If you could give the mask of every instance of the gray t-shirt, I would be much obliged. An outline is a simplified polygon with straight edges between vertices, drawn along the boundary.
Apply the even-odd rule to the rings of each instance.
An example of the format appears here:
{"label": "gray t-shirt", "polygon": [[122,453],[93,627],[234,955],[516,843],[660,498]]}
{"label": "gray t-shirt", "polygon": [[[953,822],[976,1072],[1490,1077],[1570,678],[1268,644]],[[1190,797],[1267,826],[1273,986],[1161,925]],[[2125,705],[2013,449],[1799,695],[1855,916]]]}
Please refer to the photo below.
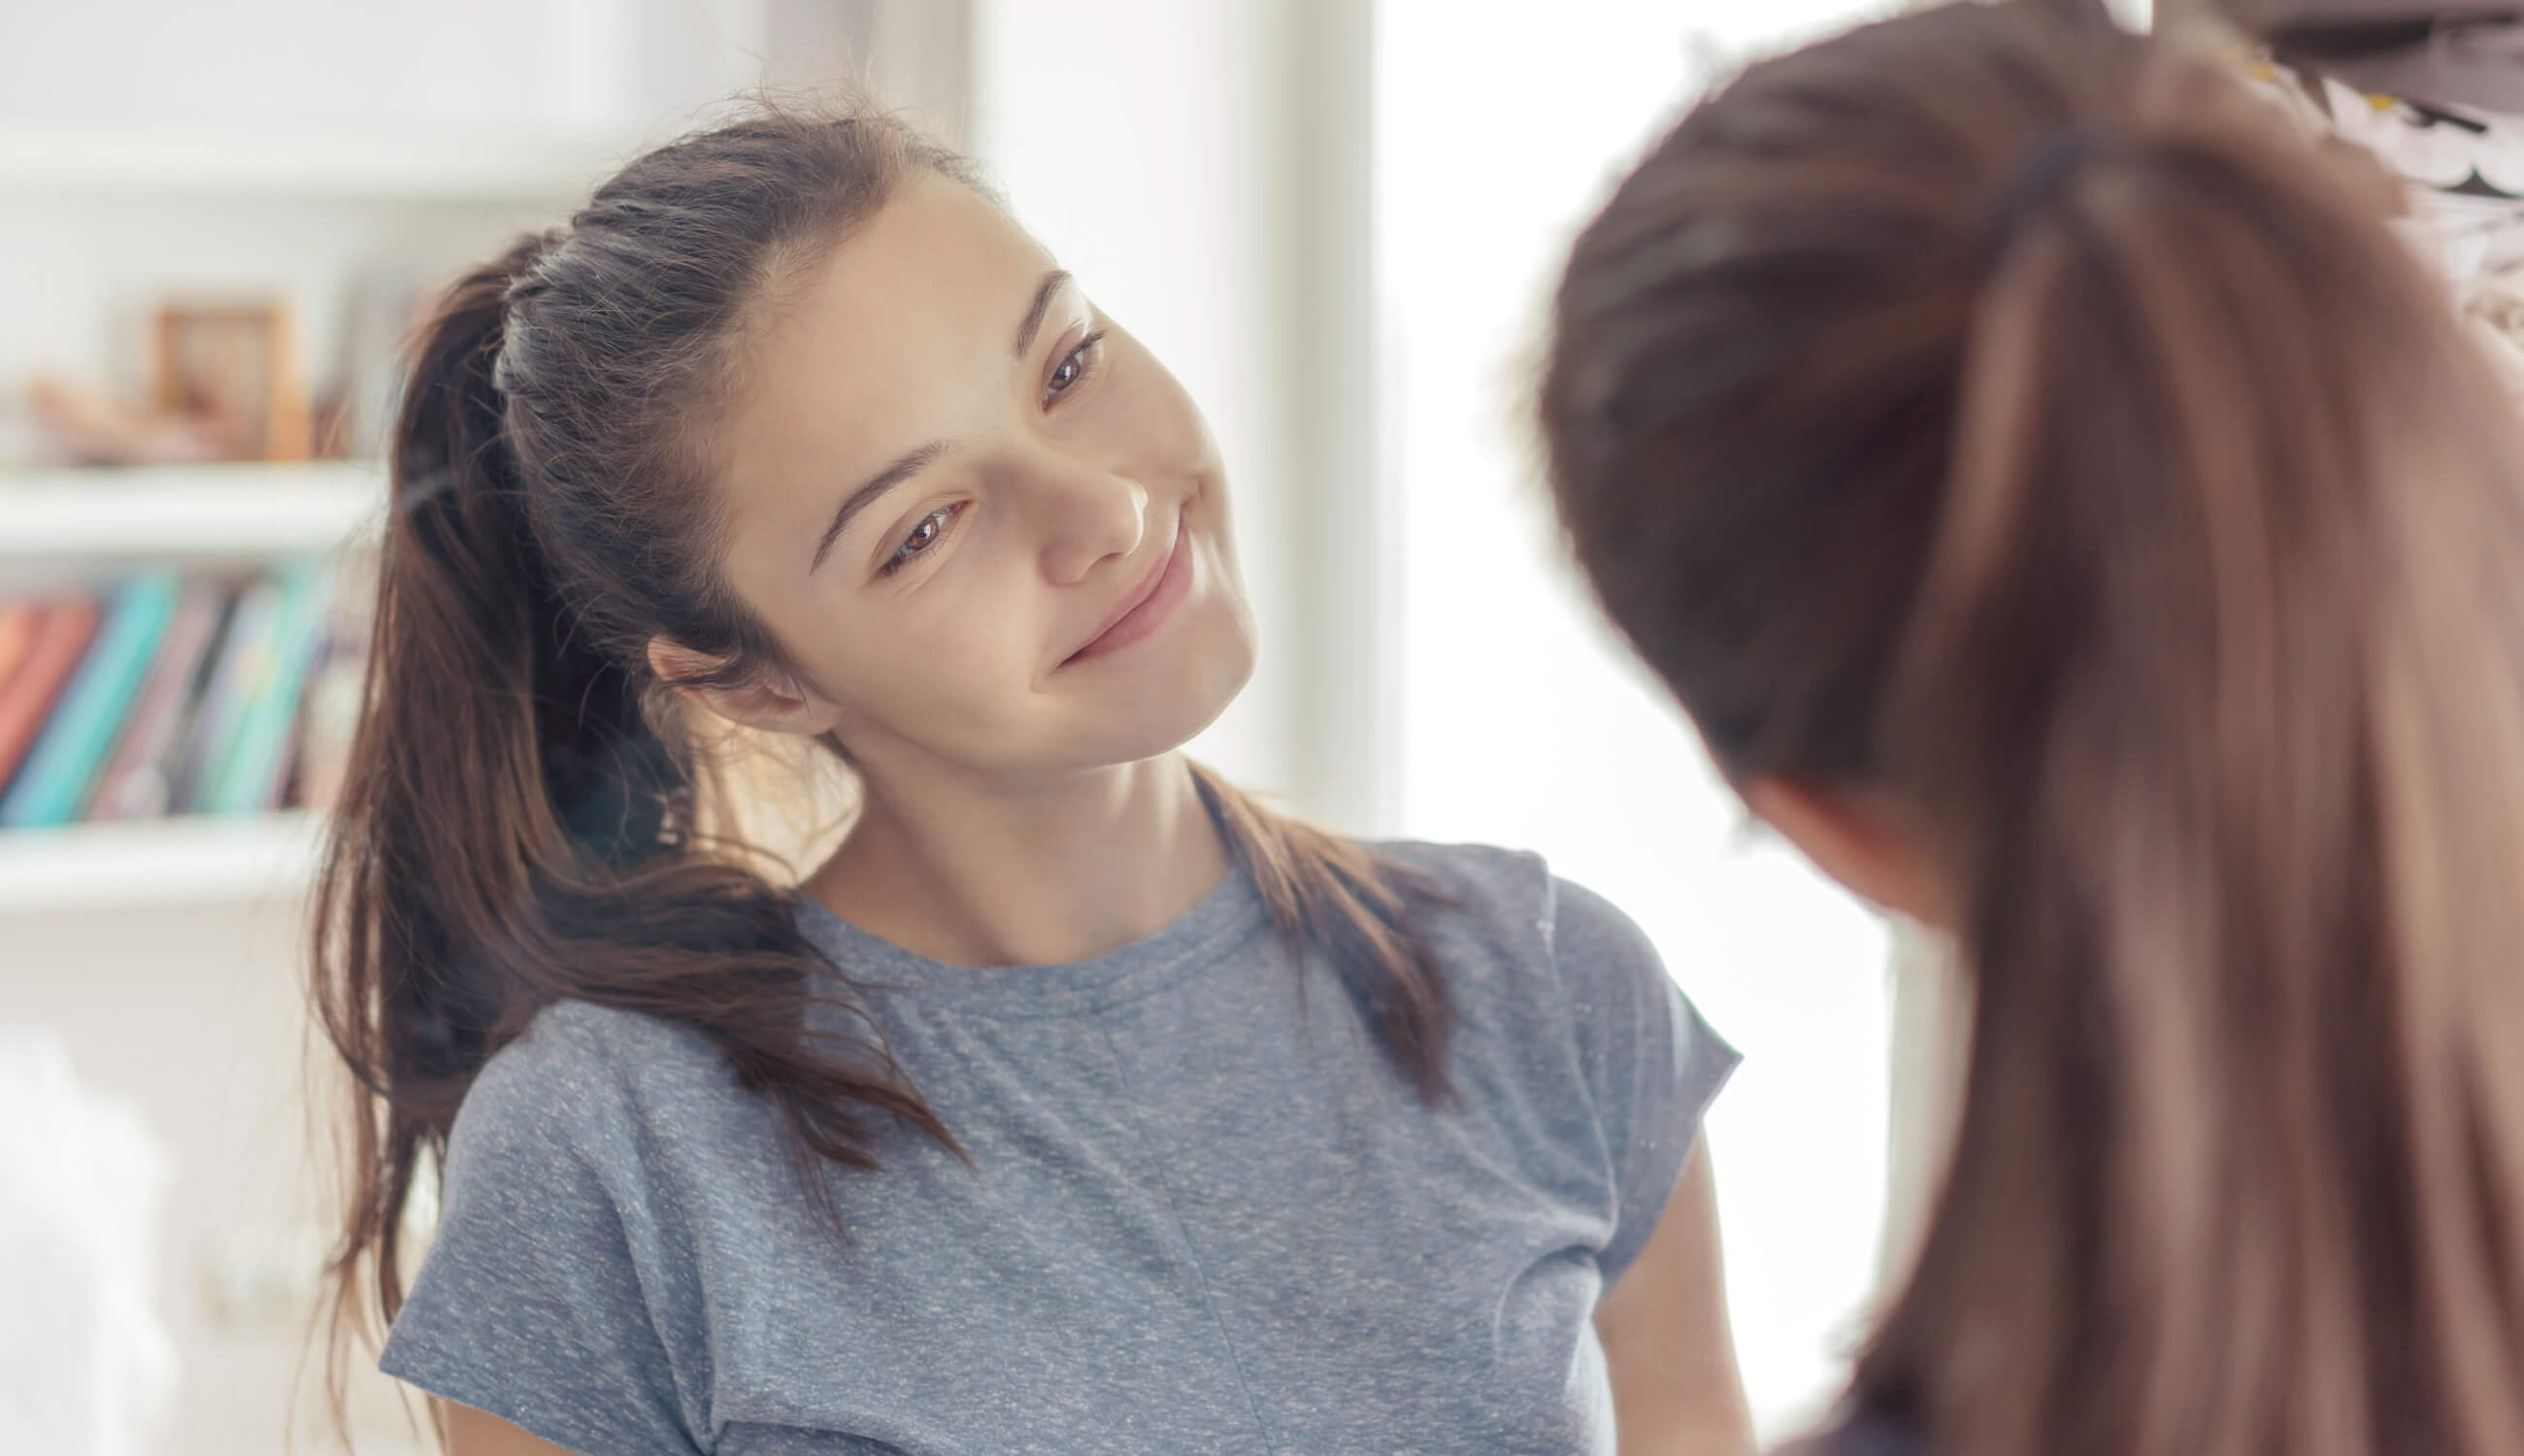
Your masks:
{"label": "gray t-shirt", "polygon": [[1597,896],[1550,876],[1540,858],[1479,847],[1384,846],[1462,898],[1428,926],[1461,1009],[1450,1067],[1462,1105],[1427,1108],[1383,1052],[1354,997],[1318,962],[1296,973],[1241,873],[1149,939],[1088,962],[1025,969],[962,969],[915,956],[803,904],[807,930],[871,995],[902,1064],[978,1163],[977,1171],[908,1132],[892,1139],[883,1173],[830,1172],[849,1239],[838,1247],[813,1220],[784,1156],[775,1119],[695,1032],[581,1002],[554,1005],[485,1068],[455,1123],[437,1236],[380,1358],[385,1372],[583,1453],[904,1453],[915,1456],[1613,1451],[1609,1390],[1590,1312],[1647,1238],[1734,1054],[1678,995],[1638,928]]}

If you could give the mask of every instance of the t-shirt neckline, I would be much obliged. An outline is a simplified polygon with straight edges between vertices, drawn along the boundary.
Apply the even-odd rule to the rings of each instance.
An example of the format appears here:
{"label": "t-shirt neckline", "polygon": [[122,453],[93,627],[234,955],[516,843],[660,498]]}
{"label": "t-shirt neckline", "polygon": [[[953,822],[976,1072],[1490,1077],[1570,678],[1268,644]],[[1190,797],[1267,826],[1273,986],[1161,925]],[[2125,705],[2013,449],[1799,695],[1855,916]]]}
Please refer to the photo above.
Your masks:
{"label": "t-shirt neckline", "polygon": [[1242,865],[1232,865],[1222,880],[1182,915],[1141,939],[1092,958],[1047,965],[971,967],[928,958],[847,922],[809,896],[794,893],[801,929],[850,981],[871,989],[914,995],[925,1002],[950,998],[977,1009],[1011,1015],[1057,1015],[1091,1010],[1144,995],[1222,959],[1271,926],[1266,904]]}

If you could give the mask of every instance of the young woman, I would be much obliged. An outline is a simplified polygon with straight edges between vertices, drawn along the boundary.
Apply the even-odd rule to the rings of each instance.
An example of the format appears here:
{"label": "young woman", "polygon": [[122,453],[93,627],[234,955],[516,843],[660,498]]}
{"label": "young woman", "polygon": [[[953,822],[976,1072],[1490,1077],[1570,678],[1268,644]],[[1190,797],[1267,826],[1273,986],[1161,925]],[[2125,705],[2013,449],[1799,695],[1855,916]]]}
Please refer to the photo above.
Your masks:
{"label": "young woman", "polygon": [[[1482,849],[1357,845],[1270,814],[1177,752],[1241,688],[1254,655],[1218,451],[1183,390],[947,157],[883,118],[759,115],[653,152],[605,184],[566,228],[526,240],[457,285],[422,337],[398,433],[370,694],[316,930],[321,1012],[359,1083],[357,1196],[336,1270],[348,1307],[373,1295],[393,1324],[382,1367],[442,1398],[457,1454],[1529,1451],[1736,1451],[1748,1432],[1723,1319],[1709,1176],[1695,1129],[1733,1058],[1675,993],[1634,926],[1529,856]],[[794,886],[760,879],[725,840],[713,721],[814,741],[854,776],[863,805],[839,851]],[[435,1236],[407,1294],[400,1234],[419,1169],[444,1163]]]}
{"label": "young woman", "polygon": [[2524,432],[2443,287],[2376,216],[2376,180],[2324,157],[2219,71],[2102,24],[1968,3],[1873,26],[1756,68],[1678,123],[1580,238],[1559,294],[1543,407],[1560,510],[1605,606],[1687,707],[1754,808],[1858,892],[1956,933],[1977,995],[1959,1141],[1921,1259],[1859,1362],[1845,1449],[1969,1456],[2516,1456],[2524,1446]]}

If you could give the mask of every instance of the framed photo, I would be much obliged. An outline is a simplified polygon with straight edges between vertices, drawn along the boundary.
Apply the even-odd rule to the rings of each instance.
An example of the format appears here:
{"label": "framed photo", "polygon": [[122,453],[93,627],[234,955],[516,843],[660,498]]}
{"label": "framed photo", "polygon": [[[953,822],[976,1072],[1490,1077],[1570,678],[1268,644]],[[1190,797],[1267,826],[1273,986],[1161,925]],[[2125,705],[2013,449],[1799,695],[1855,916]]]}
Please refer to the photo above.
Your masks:
{"label": "framed photo", "polygon": [[310,451],[310,408],[306,386],[294,350],[294,320],[288,307],[276,301],[251,300],[225,303],[170,303],[159,310],[156,328],[157,402],[161,411],[183,417],[203,430],[218,455],[231,460],[295,461],[307,459]]}

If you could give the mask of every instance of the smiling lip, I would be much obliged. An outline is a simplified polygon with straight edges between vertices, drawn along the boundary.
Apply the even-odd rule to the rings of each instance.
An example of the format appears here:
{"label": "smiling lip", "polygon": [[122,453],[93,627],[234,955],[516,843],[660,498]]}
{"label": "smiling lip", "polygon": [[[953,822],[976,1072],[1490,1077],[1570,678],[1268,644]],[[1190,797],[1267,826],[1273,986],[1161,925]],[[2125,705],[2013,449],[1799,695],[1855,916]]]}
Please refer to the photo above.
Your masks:
{"label": "smiling lip", "polygon": [[1154,632],[1187,592],[1189,575],[1189,558],[1184,548],[1189,525],[1179,514],[1177,532],[1165,558],[1122,603],[1089,642],[1064,661],[1064,665],[1119,650]]}

